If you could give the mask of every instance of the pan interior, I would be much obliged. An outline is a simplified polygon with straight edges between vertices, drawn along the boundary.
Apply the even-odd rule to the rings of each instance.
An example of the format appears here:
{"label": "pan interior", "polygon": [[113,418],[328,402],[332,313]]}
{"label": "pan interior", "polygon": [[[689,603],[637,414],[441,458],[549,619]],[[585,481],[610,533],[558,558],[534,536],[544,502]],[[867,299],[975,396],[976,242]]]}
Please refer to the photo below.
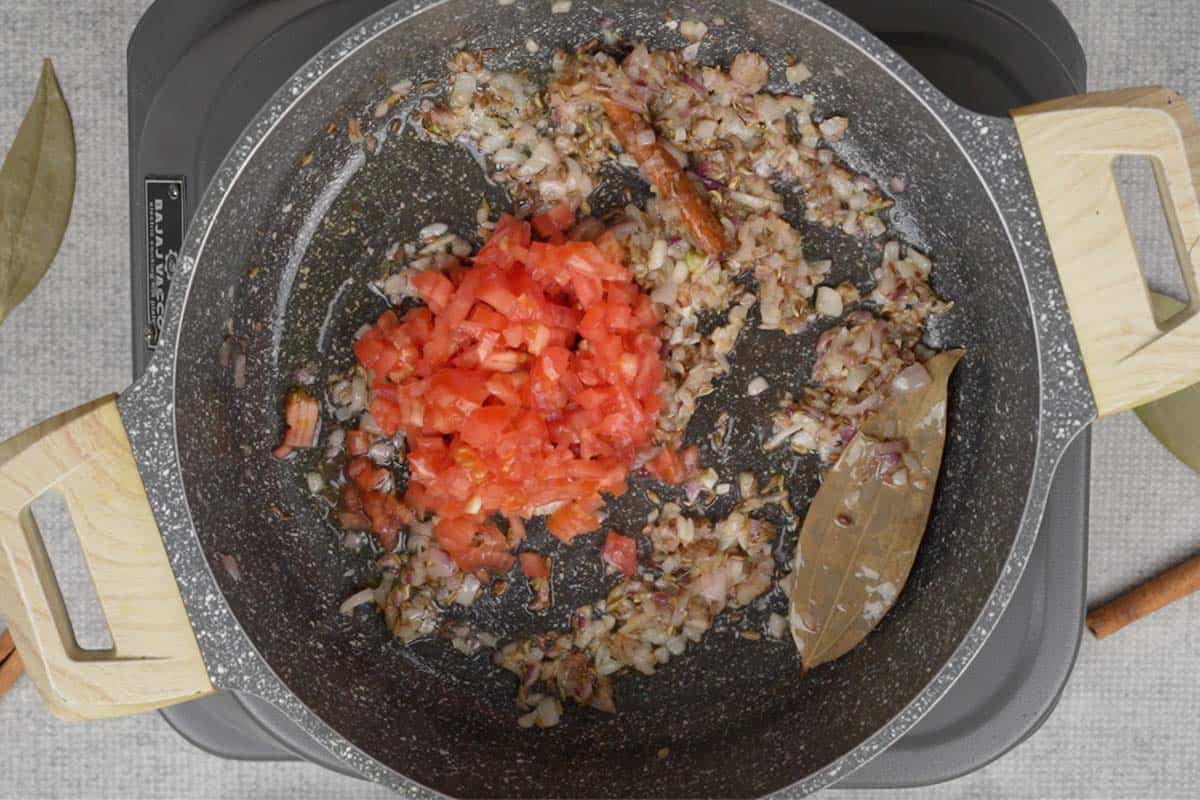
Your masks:
{"label": "pan interior", "polygon": [[[199,260],[179,333],[175,406],[181,469],[197,534],[233,612],[271,668],[319,717],[371,756],[424,785],[459,796],[754,796],[784,788],[847,753],[888,722],[935,676],[975,621],[1004,566],[1022,514],[1038,436],[1038,373],[1032,321],[1019,267],[996,210],[968,161],[935,116],[878,63],[810,18],[768,0],[675,4],[671,16],[709,21],[700,60],[726,63],[739,49],[756,49],[772,63],[772,87],[781,90],[784,58],[800,57],[815,74],[802,90],[815,94],[821,114],[847,113],[852,126],[840,152],[852,165],[881,180],[905,179],[890,221],[902,237],[934,257],[934,288],[956,304],[931,333],[931,345],[967,348],[951,390],[950,435],[932,521],[910,580],[893,611],[859,649],[802,679],[791,642],[747,641],[728,620],[654,676],[618,679],[616,716],[570,708],[558,728],[530,732],[515,727],[514,679],[481,655],[468,659],[435,640],[404,649],[365,609],[348,618],[337,611],[340,600],[363,585],[369,555],[345,549],[304,486],[305,461],[283,465],[269,456],[280,435],[281,401],[298,366],[315,363],[326,373],[349,365],[351,334],[382,311],[382,300],[368,289],[389,247],[436,221],[470,234],[481,197],[502,208],[505,200],[466,152],[399,134],[366,159],[344,134],[348,115],[364,120],[394,82],[441,78],[456,41],[495,49],[495,61],[542,70],[553,47],[582,44],[604,25],[656,47],[681,47],[682,37],[663,24],[665,5],[635,0],[602,15],[580,3],[568,14],[548,14],[546,4],[500,6],[491,0],[449,0],[402,22],[349,56],[295,103],[230,187]],[[758,450],[775,398],[807,380],[816,330],[789,339],[748,329],[737,349],[734,370],[705,401],[689,432],[698,440],[722,409],[734,414],[737,445],[722,472],[784,473],[801,510],[817,486],[815,462],[778,453],[767,459]],[[522,587],[484,602],[473,619],[501,636],[564,625],[569,609],[605,592],[594,534],[563,555],[554,612],[538,618],[525,611]],[[835,274],[865,281],[879,258],[879,246],[803,226],[809,258],[834,258]],[[244,387],[219,357],[229,329],[246,355]],[[639,530],[636,482],[614,517],[629,532]],[[747,613],[751,624],[784,604],[776,590]],[[751,401],[743,389],[755,374],[767,377],[773,390]],[[237,559],[240,581],[221,567],[225,554]],[[781,540],[780,562],[795,542],[792,530]]]}

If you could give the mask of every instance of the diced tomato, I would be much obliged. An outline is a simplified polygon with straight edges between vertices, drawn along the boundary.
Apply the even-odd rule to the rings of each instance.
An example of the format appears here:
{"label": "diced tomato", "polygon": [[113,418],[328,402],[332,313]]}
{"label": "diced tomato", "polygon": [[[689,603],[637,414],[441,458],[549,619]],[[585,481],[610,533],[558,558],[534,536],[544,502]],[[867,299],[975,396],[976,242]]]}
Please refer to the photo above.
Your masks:
{"label": "diced tomato", "polygon": [[516,560],[509,551],[506,539],[491,522],[468,516],[440,520],[435,529],[438,542],[465,572],[507,572]]}
{"label": "diced tomato", "polygon": [[516,371],[507,373],[498,373],[489,377],[485,385],[492,398],[507,406],[518,407],[522,405],[522,389],[528,381],[528,373],[524,371]]}
{"label": "diced tomato", "polygon": [[469,314],[468,319],[488,329],[499,332],[505,330],[509,323],[508,318],[502,314],[495,311],[482,303],[476,303]]}
{"label": "diced tomato", "polygon": [[637,549],[636,542],[633,538],[610,531],[606,536],[601,552],[601,558],[607,566],[627,576],[635,574],[637,570]]}
{"label": "diced tomato", "polygon": [[557,234],[560,239],[570,229],[575,220],[575,213],[573,208],[565,202],[542,214],[533,216],[531,220],[533,229],[544,239],[553,240]]}
{"label": "diced tomato", "polygon": [[411,283],[430,309],[435,313],[445,310],[454,294],[455,288],[451,281],[442,274],[434,271],[419,272],[411,277]]}
{"label": "diced tomato", "polygon": [[681,483],[698,468],[698,451],[693,447],[679,452],[666,447],[661,450],[650,460],[645,465],[650,474],[663,482],[675,484]]}
{"label": "diced tomato", "polygon": [[398,542],[398,535],[401,525],[406,520],[403,507],[394,492],[368,491],[363,494],[363,508],[381,548],[387,551],[393,550]]}
{"label": "diced tomato", "polygon": [[550,578],[550,563],[547,557],[534,551],[524,551],[519,554],[519,560],[522,571],[527,578]]}
{"label": "diced tomato", "polygon": [[531,237],[529,224],[506,214],[499,219],[496,227],[488,241],[475,256],[476,265],[490,264],[503,268],[509,266],[524,254],[524,250],[529,246]]}
{"label": "diced tomato", "polygon": [[579,503],[569,502],[551,514],[547,520],[547,530],[554,536],[565,543],[571,542],[575,537],[599,528],[600,520],[595,513],[585,510]]}
{"label": "diced tomato", "polygon": [[368,516],[362,512],[340,511],[335,515],[340,527],[349,531],[366,531],[371,529],[371,522]]}
{"label": "diced tomato", "polygon": [[346,469],[347,476],[358,488],[364,492],[380,489],[384,487],[390,478],[390,473],[387,469],[377,466],[369,459],[364,456],[358,456],[351,459],[348,463]]}
{"label": "diced tomato", "polygon": [[362,512],[362,502],[361,493],[353,483],[348,483],[343,486],[339,500],[339,510],[346,512]]}
{"label": "diced tomato", "polygon": [[[584,237],[595,241],[567,241],[565,235],[575,223],[574,210],[564,204],[536,217],[529,223],[504,215],[470,267],[414,275],[413,286],[426,304],[401,316],[389,310],[353,344],[356,357],[371,373],[369,410],[386,435],[403,433],[408,443],[409,478],[403,506],[388,488],[391,474],[364,457],[373,440],[362,430],[351,431],[348,441],[347,487],[357,494],[339,512],[357,524],[365,516],[378,537],[395,527],[396,508],[439,516],[435,531],[439,543],[464,571],[506,571],[515,561],[511,551],[524,537],[524,518],[547,506],[558,506],[546,522],[551,533],[565,542],[599,527],[604,496],[623,493],[630,459],[651,444],[664,370],[660,354],[659,321],[652,302],[638,288],[622,261],[624,253],[611,234],[595,235],[596,222]],[[674,453],[655,457],[673,477],[682,469]],[[507,538],[491,520],[498,512],[509,519]]]}
{"label": "diced tomato", "polygon": [[441,518],[434,529],[438,542],[447,552],[452,553],[468,549],[472,546],[473,540],[478,527],[478,521],[469,517],[459,517],[457,518]]}
{"label": "diced tomato", "polygon": [[356,428],[349,430],[346,434],[345,441],[347,453],[350,457],[361,456],[366,454],[371,446],[372,442],[372,436],[362,429]]}
{"label": "diced tomato", "polygon": [[502,574],[508,572],[512,567],[515,561],[514,555],[506,549],[490,547],[475,547],[452,555],[460,568],[468,572],[477,572]]}
{"label": "diced tomato", "polygon": [[510,547],[515,547],[523,541],[526,535],[526,528],[523,519],[519,516],[511,516],[507,517],[509,528],[507,539]]}
{"label": "diced tomato", "polygon": [[462,428],[462,438],[465,443],[477,448],[484,449],[493,446],[503,432],[519,413],[519,409],[506,406],[488,406],[473,411]]}

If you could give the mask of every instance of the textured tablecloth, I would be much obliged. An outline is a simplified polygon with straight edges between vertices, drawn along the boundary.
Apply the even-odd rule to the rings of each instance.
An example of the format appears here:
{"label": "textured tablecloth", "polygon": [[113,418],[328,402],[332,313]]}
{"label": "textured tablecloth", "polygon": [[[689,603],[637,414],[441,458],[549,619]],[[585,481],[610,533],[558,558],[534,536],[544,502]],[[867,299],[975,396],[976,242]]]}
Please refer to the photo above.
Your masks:
{"label": "textured tablecloth", "polygon": [[[78,191],[70,230],[52,270],[42,284],[0,329],[0,440],[51,414],[128,385],[130,377],[125,45],[147,0],[1,0],[0,5],[0,142],[9,142],[28,103],[43,56],[53,57],[72,109],[79,146]],[[1191,598],[1104,643],[1084,640],[1074,674],[1055,713],[1039,733],[991,766],[955,782],[907,793],[914,798],[967,798],[1196,797],[1200,787],[1200,639],[1189,634],[1200,622],[1200,600]],[[223,761],[191,748],[155,714],[99,723],[67,724],[49,716],[26,679],[0,701],[0,796],[96,798],[362,798],[387,796],[381,789],[304,764],[260,764]],[[1200,548],[1200,480],[1161,448],[1130,413],[1097,424],[1094,437],[1088,599],[1095,601]],[[1200,108],[1200,4],[1193,0],[1162,2],[1064,0],[1063,7],[1085,44],[1092,88],[1162,82],[1178,89]],[[832,798],[863,800],[878,793],[831,791]],[[1142,222],[1157,212],[1153,202],[1138,205]],[[1150,260],[1167,265],[1172,255],[1164,248]]]}

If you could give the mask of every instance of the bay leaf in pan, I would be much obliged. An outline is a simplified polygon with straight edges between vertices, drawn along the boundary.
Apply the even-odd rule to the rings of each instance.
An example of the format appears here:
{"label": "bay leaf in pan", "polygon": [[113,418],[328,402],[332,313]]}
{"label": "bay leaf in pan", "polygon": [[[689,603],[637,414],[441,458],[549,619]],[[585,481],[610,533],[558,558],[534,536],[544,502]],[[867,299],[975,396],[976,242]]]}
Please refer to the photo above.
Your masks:
{"label": "bay leaf in pan", "polygon": [[[1136,408],[1135,412],[1144,424],[1168,450],[1193,470],[1200,473],[1200,383],[1181,390],[1149,404]],[[1157,319],[1167,319],[1184,308],[1184,304],[1170,297],[1151,291],[1151,300]]]}
{"label": "bay leaf in pan", "polygon": [[[926,527],[945,442],[948,380],[964,351],[954,350],[937,354],[925,364],[929,382],[904,391],[896,390],[847,445],[837,463],[828,472],[805,517],[797,545],[789,621],[804,671],[838,658],[860,643],[890,609],[905,584]],[[895,465],[895,450],[904,447],[920,464],[898,477],[886,467]]]}
{"label": "bay leaf in pan", "polygon": [[29,294],[45,274],[58,250],[68,223],[75,189],[75,146],[72,122],[51,63],[45,60],[34,99],[0,168],[0,322]]}

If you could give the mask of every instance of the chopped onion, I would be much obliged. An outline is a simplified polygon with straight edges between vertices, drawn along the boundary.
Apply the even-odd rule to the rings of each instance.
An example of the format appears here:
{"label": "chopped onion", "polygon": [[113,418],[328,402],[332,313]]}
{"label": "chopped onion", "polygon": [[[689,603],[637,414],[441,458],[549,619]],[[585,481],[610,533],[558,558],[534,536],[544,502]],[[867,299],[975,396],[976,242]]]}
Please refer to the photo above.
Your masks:
{"label": "chopped onion", "polygon": [[492,159],[497,167],[501,168],[519,163],[523,160],[522,154],[515,149],[511,148],[503,148],[494,153]]}
{"label": "chopped onion", "polygon": [[222,566],[228,575],[235,581],[240,581],[241,577],[240,568],[237,561],[232,555],[225,554],[220,556]]}
{"label": "chopped onion", "polygon": [[696,588],[699,594],[711,601],[717,603],[723,603],[727,600],[728,586],[728,572],[722,567],[705,574],[698,578],[696,582]]}
{"label": "chopped onion", "polygon": [[819,286],[816,291],[815,307],[818,313],[825,316],[836,317],[841,315],[843,311],[843,302],[839,293],[833,288],[826,286]]}
{"label": "chopped onion", "polygon": [[680,34],[690,42],[699,42],[706,34],[708,30],[708,26],[702,21],[690,20],[685,20],[679,24],[678,29]]}
{"label": "chopped onion", "polygon": [[651,298],[654,302],[669,306],[675,302],[678,294],[678,284],[672,280],[667,280],[658,285],[651,293]]}
{"label": "chopped onion", "polygon": [[444,235],[448,232],[448,224],[439,222],[428,225],[421,229],[417,237],[422,240],[431,240],[436,239]]}
{"label": "chopped onion", "polygon": [[480,589],[482,585],[478,578],[472,574],[468,574],[464,577],[462,585],[459,589],[455,597],[455,602],[460,605],[467,607],[473,605],[477,598]]}
{"label": "chopped onion", "polygon": [[651,271],[656,271],[662,268],[665,262],[667,254],[667,244],[665,240],[661,239],[656,239],[651,247],[648,260],[648,266]]}
{"label": "chopped onion", "polygon": [[788,82],[792,84],[798,84],[808,80],[812,75],[812,71],[804,64],[799,62],[785,69],[785,77]]}
{"label": "chopped onion", "polygon": [[556,726],[559,721],[561,714],[561,706],[558,700],[551,697],[546,697],[538,705],[536,712],[538,716],[538,725],[543,728]]}
{"label": "chopped onion", "polygon": [[474,74],[467,72],[461,72],[456,77],[448,98],[450,108],[462,108],[468,105],[475,93],[477,86],[477,82]]}
{"label": "chopped onion", "polygon": [[779,204],[769,199],[755,196],[744,192],[737,191],[733,191],[729,193],[731,199],[757,211],[767,210]]}
{"label": "chopped onion", "polygon": [[356,607],[375,601],[375,590],[369,587],[360,590],[346,598],[341,604],[339,608],[340,613],[350,616]]}
{"label": "chopped onion", "polygon": [[825,139],[830,142],[837,142],[843,137],[848,127],[848,121],[845,117],[835,116],[821,122],[818,127]]}
{"label": "chopped onion", "polygon": [[444,578],[453,575],[457,570],[457,566],[451,557],[443,550],[439,548],[433,547],[428,550],[428,556],[429,566],[428,571],[430,576],[437,578]]}
{"label": "chopped onion", "polygon": [[718,125],[716,121],[711,119],[702,119],[694,124],[693,135],[696,139],[706,140],[714,137],[717,133]]}
{"label": "chopped onion", "polygon": [[359,423],[359,427],[368,433],[378,436],[383,435],[383,430],[370,412],[362,414]]}
{"label": "chopped onion", "polygon": [[395,447],[390,441],[380,441],[372,444],[367,453],[368,457],[375,463],[379,465],[385,465],[391,462],[395,455]]}
{"label": "chopped onion", "polygon": [[382,608],[385,605],[387,597],[395,581],[395,576],[392,574],[385,573],[383,578],[379,585],[373,591],[373,602]]}
{"label": "chopped onion", "polygon": [[331,460],[339,454],[344,444],[345,432],[342,428],[334,428],[327,439],[326,448],[324,456],[325,460]]}
{"label": "chopped onion", "polygon": [[755,376],[749,383],[747,389],[747,395],[753,397],[761,394],[769,388],[769,385],[766,379],[760,376]]}
{"label": "chopped onion", "polygon": [[728,73],[730,78],[739,83],[749,92],[756,93],[765,85],[768,77],[768,67],[763,57],[755,52],[743,51],[736,56],[729,68]]}
{"label": "chopped onion", "polygon": [[848,370],[845,382],[846,390],[851,393],[856,393],[871,376],[872,372],[871,368],[864,366],[857,366]]}

